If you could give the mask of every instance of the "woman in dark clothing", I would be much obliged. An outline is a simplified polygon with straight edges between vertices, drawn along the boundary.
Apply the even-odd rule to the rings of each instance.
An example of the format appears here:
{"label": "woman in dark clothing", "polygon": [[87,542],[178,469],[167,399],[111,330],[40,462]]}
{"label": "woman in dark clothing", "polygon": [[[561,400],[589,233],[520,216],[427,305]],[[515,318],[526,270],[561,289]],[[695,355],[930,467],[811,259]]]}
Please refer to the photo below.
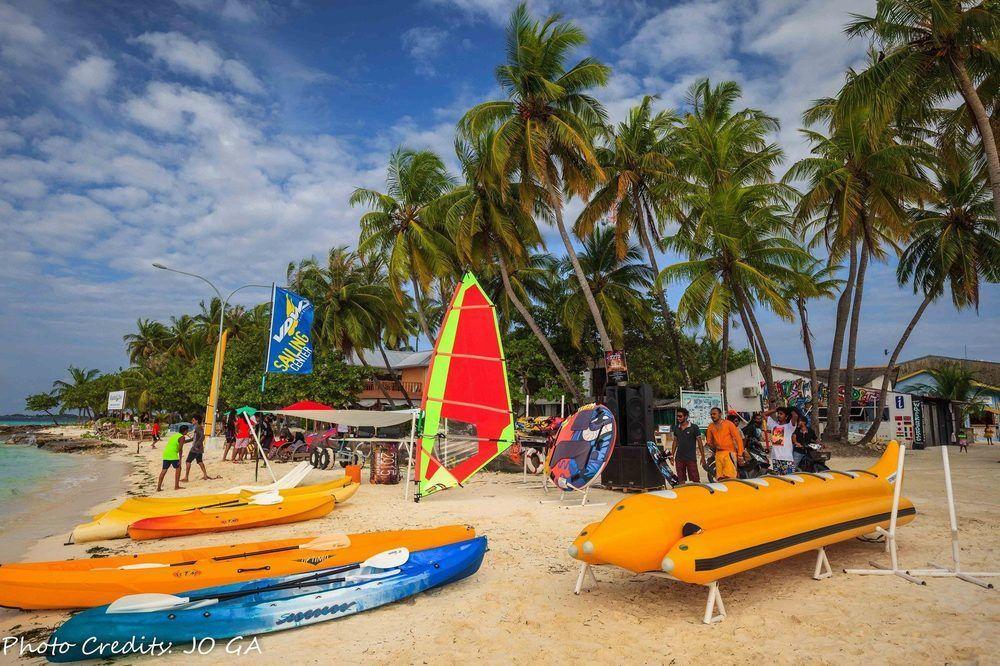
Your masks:
{"label": "woman in dark clothing", "polygon": [[227,414],[225,426],[225,443],[223,457],[223,461],[227,460],[228,452],[234,447],[236,439],[236,414],[234,410],[230,410]]}
{"label": "woman in dark clothing", "polygon": [[809,428],[805,419],[800,419],[792,437],[793,447],[793,456],[796,468],[799,468],[803,459],[807,456],[809,451],[808,446],[816,441],[817,438],[814,432]]}

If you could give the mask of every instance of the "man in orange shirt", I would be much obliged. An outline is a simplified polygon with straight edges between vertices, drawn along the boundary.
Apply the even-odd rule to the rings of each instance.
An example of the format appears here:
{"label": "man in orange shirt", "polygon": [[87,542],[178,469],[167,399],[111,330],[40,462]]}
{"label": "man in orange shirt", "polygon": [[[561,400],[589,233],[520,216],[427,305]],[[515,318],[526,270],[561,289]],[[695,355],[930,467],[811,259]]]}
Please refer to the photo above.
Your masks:
{"label": "man in orange shirt", "polygon": [[722,418],[722,410],[717,407],[713,407],[710,412],[712,422],[706,429],[707,446],[715,451],[716,480],[738,478],[737,461],[744,457],[744,446],[741,432],[732,421]]}

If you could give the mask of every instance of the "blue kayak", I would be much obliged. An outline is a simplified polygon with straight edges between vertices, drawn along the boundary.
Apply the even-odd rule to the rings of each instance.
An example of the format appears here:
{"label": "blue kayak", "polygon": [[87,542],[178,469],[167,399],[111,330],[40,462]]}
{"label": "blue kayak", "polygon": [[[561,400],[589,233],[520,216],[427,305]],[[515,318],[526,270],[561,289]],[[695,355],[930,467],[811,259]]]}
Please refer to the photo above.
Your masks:
{"label": "blue kayak", "polygon": [[335,619],[394,602],[432,588],[458,581],[475,573],[481,565],[488,544],[484,536],[410,554],[404,563],[390,569],[347,567],[196,590],[174,597],[177,603],[154,610],[118,610],[119,603],[93,608],[74,615],[52,634],[48,659],[54,663],[110,657],[131,653],[158,654],[169,644],[172,653],[191,649],[192,643],[208,639],[226,639],[283,630]]}

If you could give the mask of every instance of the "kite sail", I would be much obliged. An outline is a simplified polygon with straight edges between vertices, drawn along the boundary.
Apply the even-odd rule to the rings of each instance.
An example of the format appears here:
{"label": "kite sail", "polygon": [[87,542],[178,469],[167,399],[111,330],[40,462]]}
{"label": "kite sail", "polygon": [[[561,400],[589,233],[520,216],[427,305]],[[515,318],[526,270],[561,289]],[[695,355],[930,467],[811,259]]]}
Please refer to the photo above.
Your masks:
{"label": "kite sail", "polygon": [[444,318],[431,360],[422,397],[423,423],[417,455],[417,486],[414,499],[461,484],[512,445],[516,434],[511,406],[506,367],[494,305],[485,294],[474,275],[467,273],[456,289]]}

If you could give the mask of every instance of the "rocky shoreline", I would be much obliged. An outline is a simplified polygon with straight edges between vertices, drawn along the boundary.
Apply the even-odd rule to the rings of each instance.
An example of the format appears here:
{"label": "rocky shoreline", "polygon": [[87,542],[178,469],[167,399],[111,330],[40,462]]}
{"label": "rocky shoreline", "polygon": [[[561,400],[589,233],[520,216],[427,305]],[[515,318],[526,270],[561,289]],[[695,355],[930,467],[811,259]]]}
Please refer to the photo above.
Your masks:
{"label": "rocky shoreline", "polygon": [[0,426],[0,443],[7,445],[33,446],[55,452],[75,453],[126,448],[125,445],[87,433],[80,437],[72,437],[64,434],[49,432],[55,428],[50,425],[18,425],[14,426]]}

